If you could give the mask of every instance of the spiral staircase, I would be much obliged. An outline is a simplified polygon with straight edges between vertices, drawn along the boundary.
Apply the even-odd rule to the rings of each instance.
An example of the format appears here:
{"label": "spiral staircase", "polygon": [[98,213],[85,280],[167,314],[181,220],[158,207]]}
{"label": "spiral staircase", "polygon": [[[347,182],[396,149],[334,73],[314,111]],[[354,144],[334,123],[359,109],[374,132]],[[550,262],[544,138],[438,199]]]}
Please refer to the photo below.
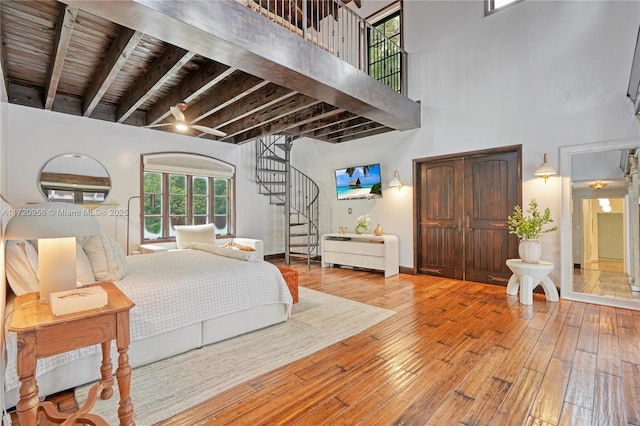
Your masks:
{"label": "spiral staircase", "polygon": [[290,154],[294,138],[290,136],[276,135],[270,135],[256,140],[256,181],[259,186],[259,193],[269,197],[270,204],[283,207],[285,215],[285,263],[289,265],[292,259],[306,260],[308,267],[312,261],[319,259],[319,230],[318,226],[319,208],[319,188],[315,182],[290,164]]}

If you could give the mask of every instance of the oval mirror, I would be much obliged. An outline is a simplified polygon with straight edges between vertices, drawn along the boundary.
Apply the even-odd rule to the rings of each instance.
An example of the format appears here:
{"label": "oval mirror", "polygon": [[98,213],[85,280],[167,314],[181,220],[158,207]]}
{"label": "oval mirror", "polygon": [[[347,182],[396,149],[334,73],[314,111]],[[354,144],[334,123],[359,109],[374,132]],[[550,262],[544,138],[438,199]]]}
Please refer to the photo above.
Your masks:
{"label": "oval mirror", "polygon": [[51,159],[45,164],[40,173],[39,182],[43,194],[49,201],[66,202],[85,205],[91,205],[100,204],[104,202],[111,188],[111,182],[108,172],[100,162],[88,156],[80,154],[63,154]]}

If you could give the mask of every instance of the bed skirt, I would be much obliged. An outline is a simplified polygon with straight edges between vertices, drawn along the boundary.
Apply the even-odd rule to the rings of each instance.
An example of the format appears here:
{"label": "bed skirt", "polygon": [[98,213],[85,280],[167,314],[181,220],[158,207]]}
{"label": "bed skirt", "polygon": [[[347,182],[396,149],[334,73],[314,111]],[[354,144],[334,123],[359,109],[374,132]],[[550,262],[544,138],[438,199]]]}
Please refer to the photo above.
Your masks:
{"label": "bed skirt", "polygon": [[[128,352],[132,368],[144,365],[242,334],[282,322],[288,320],[288,305],[278,303],[252,307],[246,310],[207,320],[202,323],[194,324],[175,330],[137,341],[132,342]],[[39,376],[37,380],[39,391],[41,397],[62,391],[69,390],[77,386],[96,381],[100,378],[101,352],[99,351],[70,363],[60,366]],[[12,407],[16,405],[19,399],[19,387],[5,391],[5,407]],[[113,345],[111,354],[114,372],[117,365],[118,353]]]}

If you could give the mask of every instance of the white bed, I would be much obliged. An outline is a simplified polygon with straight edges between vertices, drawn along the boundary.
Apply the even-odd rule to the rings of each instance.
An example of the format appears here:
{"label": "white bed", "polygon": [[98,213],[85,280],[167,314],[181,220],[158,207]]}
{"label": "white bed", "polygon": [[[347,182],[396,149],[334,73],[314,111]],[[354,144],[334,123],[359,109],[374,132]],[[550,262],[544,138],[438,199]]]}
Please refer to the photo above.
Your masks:
{"label": "white bed", "polygon": [[[129,256],[126,260],[126,275],[115,283],[136,305],[130,312],[131,331],[130,362],[134,367],[146,364],[215,342],[287,320],[291,311],[292,297],[284,280],[276,266],[262,260],[245,261],[196,250],[180,250],[147,255]],[[41,397],[99,379],[100,351],[97,345],[92,347],[44,359],[38,361],[37,379]],[[15,333],[7,333],[7,367],[5,371],[5,403],[8,408],[14,406],[18,400],[19,381],[15,370],[16,344]],[[118,359],[114,349],[111,359]],[[8,304],[7,313],[12,308]]]}

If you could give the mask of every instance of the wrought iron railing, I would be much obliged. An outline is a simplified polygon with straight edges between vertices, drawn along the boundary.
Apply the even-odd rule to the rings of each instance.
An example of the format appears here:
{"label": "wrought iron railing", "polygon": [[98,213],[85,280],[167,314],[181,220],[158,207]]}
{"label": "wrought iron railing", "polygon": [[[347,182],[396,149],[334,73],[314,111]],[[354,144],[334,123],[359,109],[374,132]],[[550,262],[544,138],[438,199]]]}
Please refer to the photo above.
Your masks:
{"label": "wrought iron railing", "polygon": [[[361,70],[375,79],[397,91],[406,95],[406,82],[407,54],[395,41],[388,38],[381,32],[366,21],[340,0],[236,0],[275,23],[294,32],[308,41]],[[371,46],[375,46],[374,50],[376,58],[369,57],[372,51]]]}

